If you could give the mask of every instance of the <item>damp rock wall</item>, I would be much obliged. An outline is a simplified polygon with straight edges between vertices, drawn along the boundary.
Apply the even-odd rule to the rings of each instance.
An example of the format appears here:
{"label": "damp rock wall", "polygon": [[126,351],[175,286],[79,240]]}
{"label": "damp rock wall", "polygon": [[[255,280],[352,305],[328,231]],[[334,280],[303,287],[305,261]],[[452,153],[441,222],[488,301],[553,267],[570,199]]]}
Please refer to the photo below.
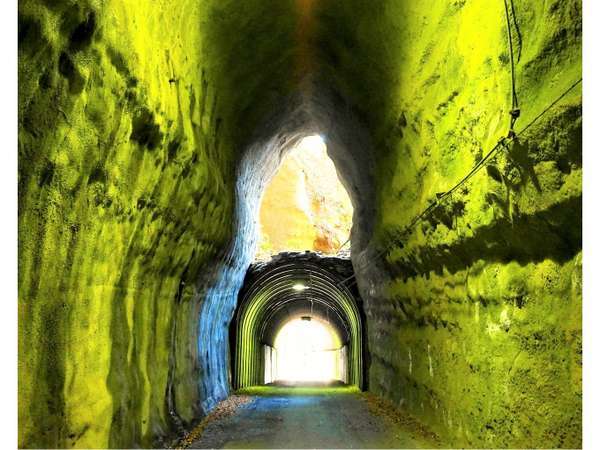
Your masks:
{"label": "damp rock wall", "polygon": [[[365,253],[352,255],[367,316],[370,390],[394,402],[430,426],[450,446],[501,447],[581,447],[581,85],[576,86],[514,141],[510,141],[484,167],[407,233],[404,227],[465,175],[509,132],[511,101],[511,70],[505,3],[469,1],[380,2],[372,6],[359,2],[331,1],[320,10],[319,41],[323,78],[348,100],[371,132],[376,160],[377,215],[374,234]],[[512,31],[516,93],[521,114],[513,127],[517,133],[581,78],[581,4],[577,1],[539,2],[517,0],[506,2]]]}
{"label": "damp rock wall", "polygon": [[[578,84],[531,126],[526,126],[581,76],[581,4],[576,0],[421,1],[169,0],[22,0],[19,13],[19,447],[161,447],[229,393],[228,328],[240,285],[256,244],[256,222],[261,192],[287,150],[307,135],[321,133],[353,205],[352,258],[366,314],[368,388],[418,417],[451,446],[504,447],[577,447],[581,446],[581,91]],[[490,159],[485,167],[405,235],[405,226],[467,173],[509,130],[511,71],[505,3],[512,29],[516,95],[521,113],[514,130],[528,129]]]}
{"label": "damp rock wall", "polygon": [[[275,98],[285,90],[289,77],[268,75],[287,71],[289,52],[274,52],[272,41],[244,39],[264,26],[280,46],[287,42],[289,21],[281,18],[288,3],[247,2],[231,15],[231,2],[160,1],[62,1],[23,0],[19,8],[19,447],[80,448],[164,446],[228,393],[227,362],[227,325],[248,261],[248,242],[231,243],[237,216],[236,173],[246,136]],[[256,99],[255,91],[269,93]]]}

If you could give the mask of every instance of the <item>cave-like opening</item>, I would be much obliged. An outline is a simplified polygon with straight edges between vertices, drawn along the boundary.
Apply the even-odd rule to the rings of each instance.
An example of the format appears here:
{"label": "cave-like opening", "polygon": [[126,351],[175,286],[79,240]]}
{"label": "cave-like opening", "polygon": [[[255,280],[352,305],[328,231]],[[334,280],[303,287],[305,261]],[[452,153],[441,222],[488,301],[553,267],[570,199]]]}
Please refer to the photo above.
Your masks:
{"label": "cave-like opening", "polygon": [[304,136],[283,158],[281,164],[265,189],[262,197],[259,216],[260,230],[256,260],[265,260],[275,254],[285,251],[316,251],[330,255],[338,253],[344,248],[349,248],[353,209],[349,195],[339,179],[334,163],[327,154],[327,147],[324,137],[318,134]]}
{"label": "cave-like opening", "polygon": [[[275,337],[283,325],[293,318],[304,317],[328,323],[341,338],[329,360],[335,360],[336,372],[332,378],[360,388],[365,386],[365,362],[368,351],[365,336],[365,319],[358,287],[353,281],[353,261],[364,252],[372,220],[372,155],[364,129],[331,92],[323,90],[319,96],[308,100],[303,96],[264,126],[269,137],[256,140],[250,147],[241,165],[238,180],[238,218],[235,248],[239,248],[249,263],[253,260],[241,285],[230,326],[229,357],[233,390],[267,383],[277,378],[273,362],[280,355],[275,346]],[[210,313],[202,312],[201,317],[211,317]]]}
{"label": "cave-like opening", "polygon": [[[290,252],[314,252],[331,257],[334,262],[336,256],[345,258],[345,263],[349,267],[349,249],[353,210],[352,202],[340,180],[334,163],[327,153],[326,139],[320,134],[308,134],[301,137],[281,154],[281,162],[265,187],[260,201],[258,239],[255,261],[267,261],[278,253],[284,260],[290,257]],[[307,261],[298,257],[294,261],[297,270],[308,274],[308,282],[297,281],[291,285],[290,294],[285,294],[285,315],[275,313],[276,320],[267,315],[265,320],[270,323],[260,326],[273,328],[268,339],[261,335],[260,344],[253,348],[262,354],[264,368],[263,383],[280,382],[303,382],[348,381],[348,346],[349,335],[346,324],[342,330],[338,330],[339,323],[331,322],[328,316],[337,314],[327,304],[326,296],[313,281],[311,264],[320,260]],[[287,290],[293,281],[284,271],[272,278],[257,283],[283,282],[287,284]],[[278,296],[268,294],[265,299],[265,307],[277,309]],[[233,345],[246,346],[246,340],[237,340]]]}

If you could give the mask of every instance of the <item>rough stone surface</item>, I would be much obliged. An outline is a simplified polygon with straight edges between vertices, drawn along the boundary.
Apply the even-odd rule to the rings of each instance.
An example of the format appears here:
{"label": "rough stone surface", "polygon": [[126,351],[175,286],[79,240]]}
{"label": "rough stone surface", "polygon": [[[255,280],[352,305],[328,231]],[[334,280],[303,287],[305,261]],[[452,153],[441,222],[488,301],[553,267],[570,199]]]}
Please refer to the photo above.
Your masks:
{"label": "rough stone surface", "polygon": [[[19,1],[19,445],[23,447],[126,447],[159,445],[162,438],[180,430],[227,393],[227,324],[248,262],[243,249],[233,246],[236,161],[241,159],[242,137],[247,135],[263,110],[271,109],[274,97],[285,94],[287,79],[274,74],[287,69],[286,58],[270,41],[250,41],[243,36],[266,29],[279,46],[290,40],[289,23],[281,12],[288,6],[256,1],[236,6],[236,15],[225,1]],[[236,61],[246,61],[226,77],[235,48]],[[255,99],[256,83],[271,94]]]}
{"label": "rough stone surface", "polygon": [[[379,2],[376,8],[359,2],[336,1],[322,13],[322,48],[328,65],[324,75],[336,81],[343,97],[350,99],[371,132],[377,156],[376,185],[378,211],[374,238],[364,257],[353,254],[367,315],[371,356],[370,389],[404,407],[434,428],[449,445],[488,447],[580,447],[581,437],[581,90],[578,86],[514,143],[417,226],[411,235],[402,237],[402,229],[440,194],[454,186],[508,130],[511,96],[504,2]],[[511,17],[515,46],[516,83],[521,115],[516,124],[517,132],[581,76],[581,11],[579,1],[537,3],[515,0]],[[382,248],[387,250],[380,259],[375,257]]]}
{"label": "rough stone surface", "polygon": [[[327,137],[328,151],[353,204],[352,257],[366,311],[370,353],[369,388],[419,417],[452,446],[575,447],[581,446],[581,93],[578,86],[405,238],[399,232],[437,196],[452,187],[508,130],[511,93],[504,2],[465,1],[255,0],[152,0],[24,0],[19,3],[19,441],[21,447],[126,447],[161,445],[164,439],[185,429],[229,393],[228,327],[243,277],[255,249],[259,195],[288,150],[304,136],[319,133]],[[522,112],[515,129],[520,130],[581,75],[581,6],[578,0],[556,1],[508,0],[513,28],[517,94]]]}

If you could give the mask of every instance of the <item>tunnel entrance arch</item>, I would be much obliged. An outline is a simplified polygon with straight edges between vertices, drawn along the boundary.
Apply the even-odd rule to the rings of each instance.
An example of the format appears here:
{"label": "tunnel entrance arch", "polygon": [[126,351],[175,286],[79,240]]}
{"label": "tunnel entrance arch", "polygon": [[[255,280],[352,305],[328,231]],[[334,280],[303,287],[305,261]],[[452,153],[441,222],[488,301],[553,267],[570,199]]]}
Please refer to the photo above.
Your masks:
{"label": "tunnel entrance arch", "polygon": [[[370,245],[376,211],[375,205],[373,149],[368,131],[341,97],[324,85],[311,78],[306,78],[302,89],[294,93],[258,125],[253,135],[249,136],[236,169],[235,198],[235,209],[232,240],[222,256],[223,265],[208,273],[202,287],[206,300],[200,305],[197,351],[200,374],[211,374],[200,379],[200,389],[203,410],[208,411],[233,388],[238,388],[237,362],[238,354],[236,331],[237,316],[243,296],[239,289],[247,289],[248,268],[254,260],[258,238],[258,214],[264,189],[277,171],[285,155],[304,138],[313,135],[324,136],[327,146],[327,154],[333,162],[339,179],[350,198],[353,209],[350,246],[350,258],[344,279],[353,275],[352,264],[356,267],[374,250]],[[365,338],[361,342],[360,385],[363,390],[368,382],[367,372],[369,363],[368,343]],[[349,290],[359,299],[358,291],[366,289],[358,281],[350,284]],[[361,323],[361,333],[365,337],[367,324],[363,316]],[[349,351],[348,361],[353,361]]]}
{"label": "tunnel entrance arch", "polygon": [[270,381],[267,368],[274,361],[272,356],[276,338],[283,325],[294,319],[309,318],[327,323],[339,336],[339,345],[334,350],[343,354],[344,362],[339,379],[362,389],[364,384],[364,341],[362,305],[357,291],[345,286],[341,281],[352,273],[352,266],[349,259],[326,257],[310,252],[298,253],[282,253],[274,257],[268,262],[253,264],[248,271],[243,287],[239,295],[238,307],[230,331],[232,355],[232,384],[234,389],[263,384]]}

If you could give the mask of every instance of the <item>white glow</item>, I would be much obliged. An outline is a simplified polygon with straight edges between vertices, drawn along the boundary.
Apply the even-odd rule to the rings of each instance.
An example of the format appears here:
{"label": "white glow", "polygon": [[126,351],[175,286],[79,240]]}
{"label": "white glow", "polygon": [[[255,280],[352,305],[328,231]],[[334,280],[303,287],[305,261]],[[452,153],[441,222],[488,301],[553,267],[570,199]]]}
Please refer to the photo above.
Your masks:
{"label": "white glow", "polygon": [[292,288],[296,291],[304,291],[302,290],[308,289],[308,287],[300,283],[294,284]]}
{"label": "white glow", "polygon": [[303,151],[326,152],[326,145],[324,140],[321,135],[311,135],[302,139],[296,148]]}
{"label": "white glow", "polygon": [[283,326],[276,338],[274,346],[277,352],[277,365],[275,379],[290,381],[327,381],[340,379],[338,339],[332,328],[313,318],[313,320],[294,319]]}

